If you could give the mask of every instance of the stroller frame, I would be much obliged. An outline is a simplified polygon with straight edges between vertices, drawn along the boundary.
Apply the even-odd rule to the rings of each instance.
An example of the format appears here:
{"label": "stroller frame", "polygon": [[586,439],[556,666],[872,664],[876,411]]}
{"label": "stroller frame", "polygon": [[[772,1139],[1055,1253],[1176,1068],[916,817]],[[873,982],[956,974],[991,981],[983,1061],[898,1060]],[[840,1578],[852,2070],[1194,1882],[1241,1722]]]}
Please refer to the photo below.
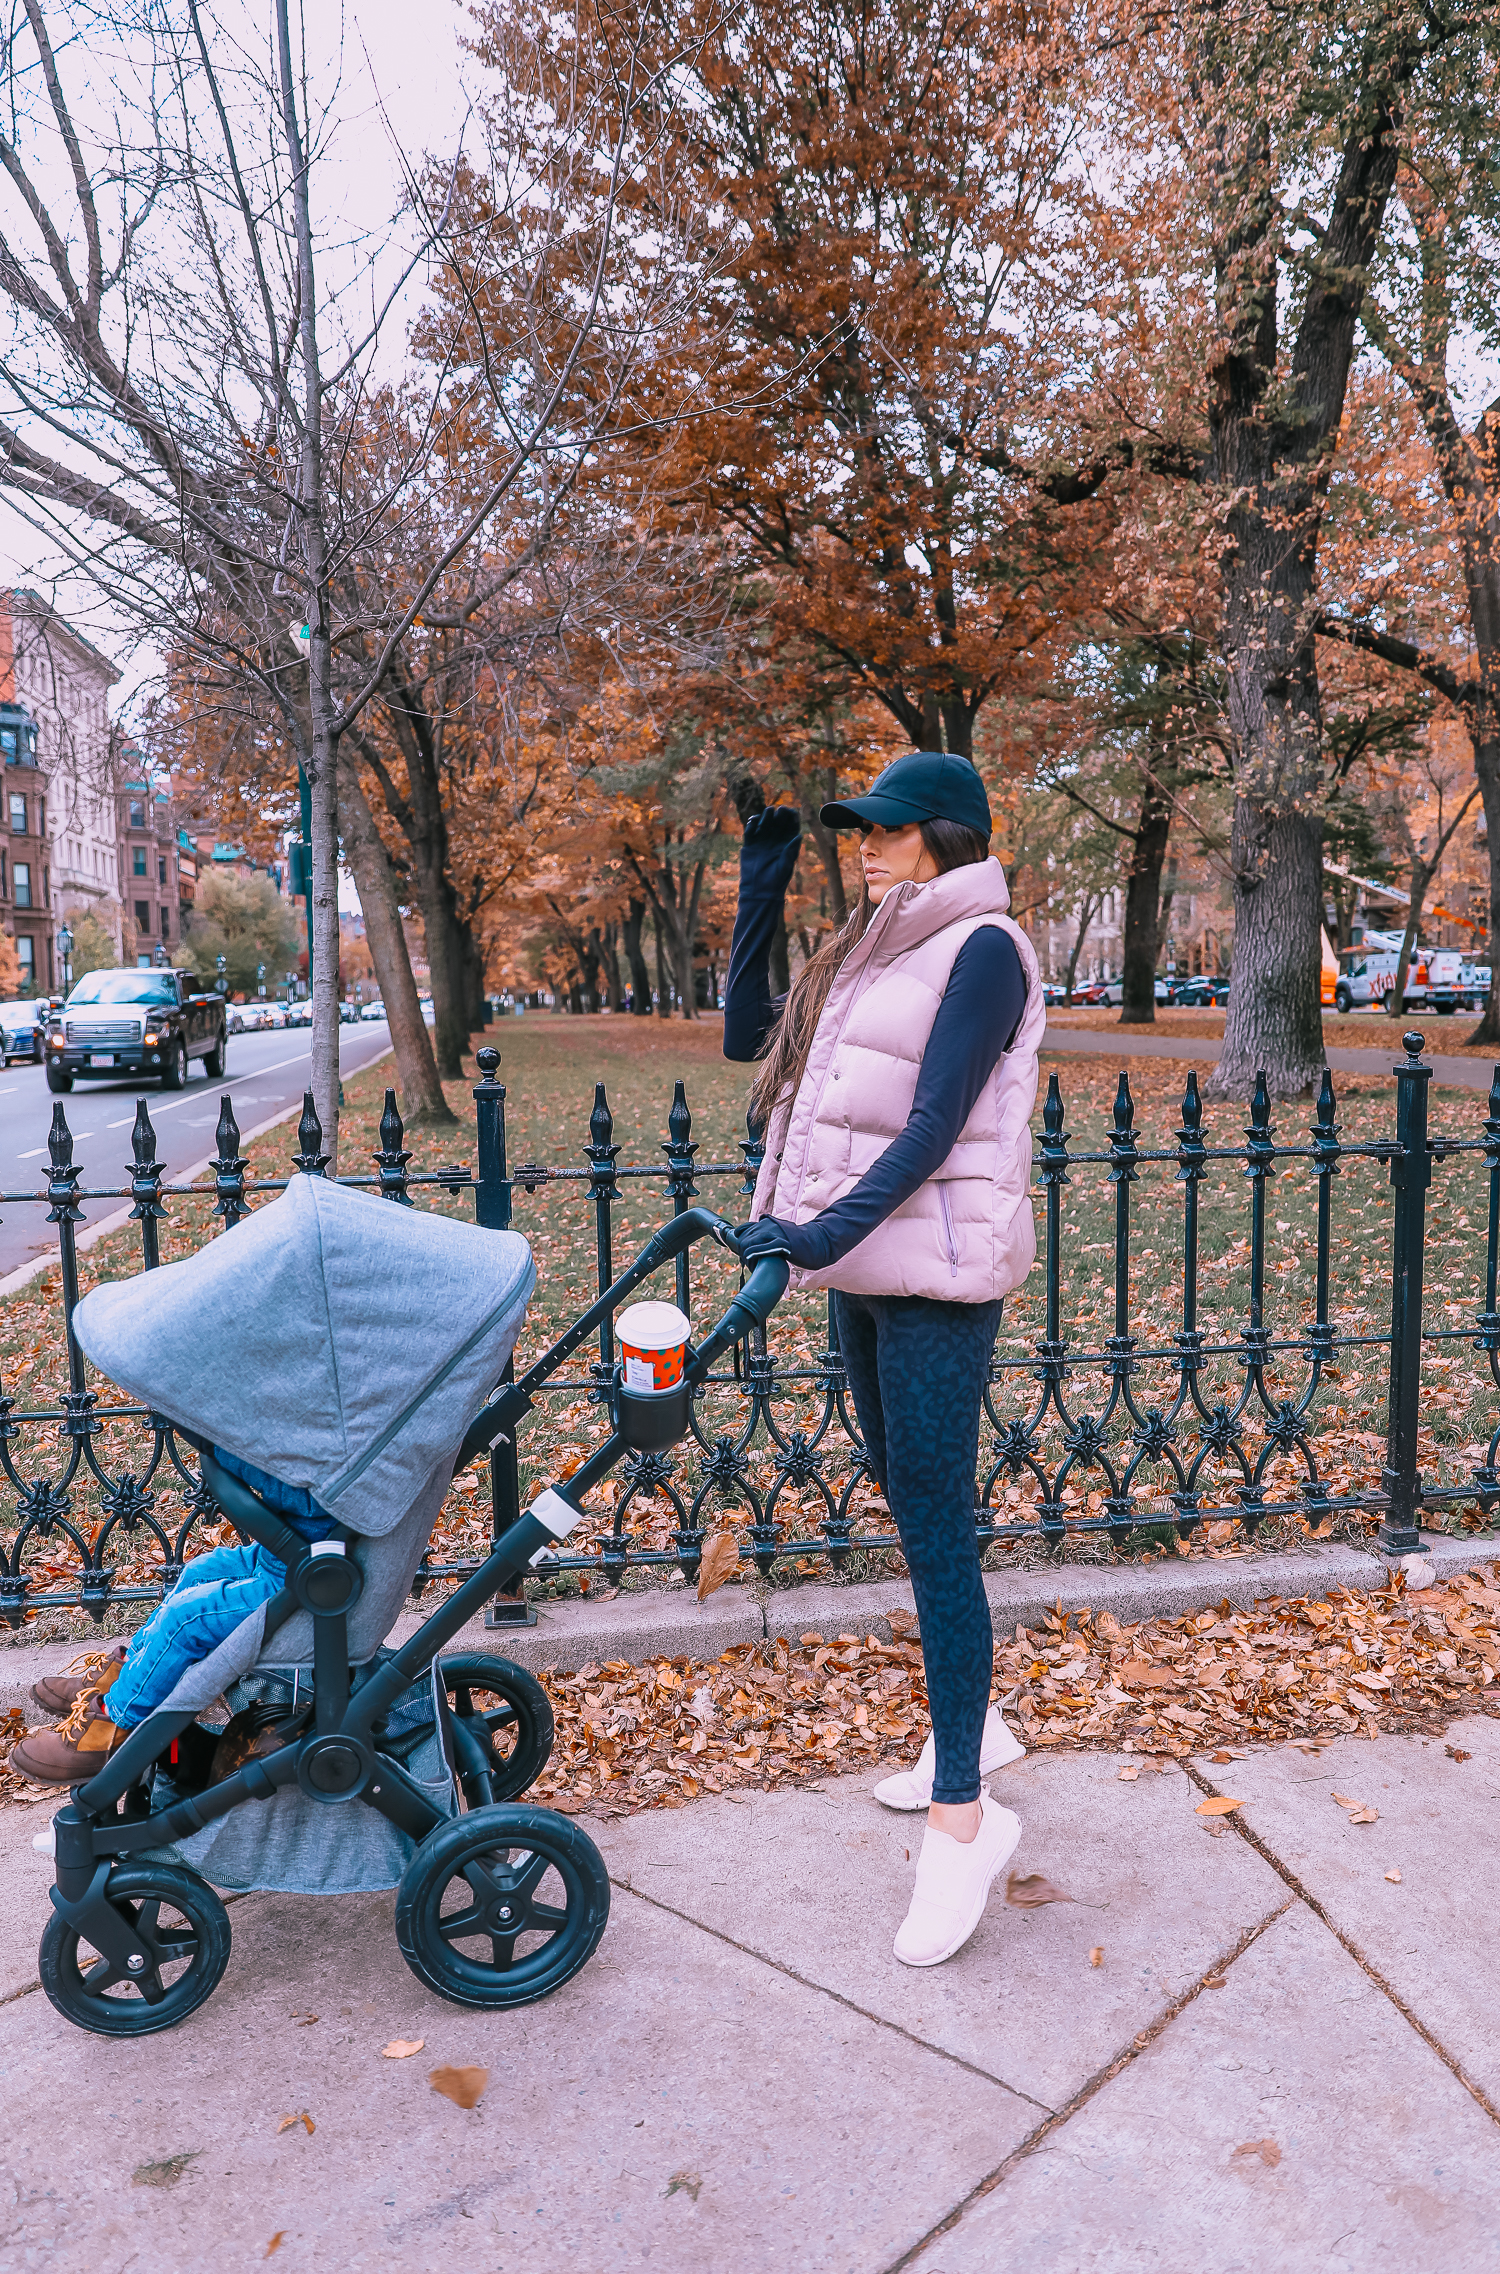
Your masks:
{"label": "stroller frame", "polygon": [[[55,1915],[43,1940],[43,1987],[68,2018],[106,2034],[141,2035],[172,2025],[210,1994],[228,1961],[228,1917],[214,1892],[183,1865],[130,1860],[196,1832],[246,1801],[267,1800],[294,1782],[319,1803],[370,1805],[419,1845],[402,1880],[403,1895],[426,1844],[444,1841],[454,1872],[486,1853],[519,1850],[531,1863],[493,1873],[481,1933],[498,1924],[495,1992],[487,1996],[477,1966],[450,1983],[419,1962],[397,1922],[404,1955],[429,1986],[460,2003],[510,2006],[550,1993],[592,1956],[608,1914],[608,1882],[599,1853],[578,1826],[554,1812],[500,1801],[451,1818],[382,1744],[379,1727],[398,1697],[423,1675],[466,1622],[546,1556],[581,1517],[583,1495],[642,1439],[617,1371],[611,1435],[563,1486],[548,1487],[495,1543],[486,1559],[393,1655],[358,1682],[348,1660],[348,1615],[364,1582],[342,1539],[308,1545],[200,1443],[204,1479],[228,1521],[286,1564],[286,1585],[266,1610],[265,1639],[299,1608],[313,1616],[312,1725],[305,1734],[203,1789],[153,1812],[147,1783],[156,1764],[197,1717],[192,1711],[157,1711],[144,1721],[56,1816]],[[638,1285],[704,1235],[733,1247],[726,1220],[702,1208],[685,1211],[656,1233],[636,1260],[518,1381],[504,1385],[468,1428],[455,1463],[455,1474],[516,1429],[540,1386]],[[777,1254],[761,1260],[710,1335],[688,1350],[684,1381],[671,1409],[644,1420],[652,1443],[671,1443],[685,1433],[692,1394],[727,1348],[764,1324],[788,1284],[789,1262]],[[567,1963],[533,1968],[507,1986],[498,1948],[529,1926],[555,1926],[559,1915],[530,1899],[548,1862],[592,1896]],[[83,1978],[94,2014],[60,1993],[47,1946],[61,1931],[97,1950],[101,1962]],[[163,1939],[153,1928],[163,1902],[185,1910],[197,1934]],[[464,1731],[438,1702],[448,1762],[464,1750]],[[171,1990],[161,1980],[163,1959],[187,1957],[188,1971]],[[126,1983],[142,1990],[138,2000],[111,1999],[106,1992]],[[459,1757],[459,1773],[477,1770],[483,1791],[483,1764]],[[198,1889],[203,1920],[181,1897]],[[494,1668],[528,1679],[498,1659]]]}

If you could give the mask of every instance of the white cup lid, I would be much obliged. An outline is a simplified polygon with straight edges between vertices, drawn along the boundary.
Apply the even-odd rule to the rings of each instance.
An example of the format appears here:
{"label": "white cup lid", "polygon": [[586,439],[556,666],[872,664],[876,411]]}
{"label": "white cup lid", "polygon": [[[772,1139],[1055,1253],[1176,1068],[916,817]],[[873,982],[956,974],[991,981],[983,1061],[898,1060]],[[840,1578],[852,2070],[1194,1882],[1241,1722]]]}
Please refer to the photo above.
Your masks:
{"label": "white cup lid", "polygon": [[645,1301],[630,1306],[616,1316],[615,1329],[618,1339],[641,1351],[655,1351],[679,1348],[687,1342],[691,1331],[689,1318],[674,1304],[661,1301]]}

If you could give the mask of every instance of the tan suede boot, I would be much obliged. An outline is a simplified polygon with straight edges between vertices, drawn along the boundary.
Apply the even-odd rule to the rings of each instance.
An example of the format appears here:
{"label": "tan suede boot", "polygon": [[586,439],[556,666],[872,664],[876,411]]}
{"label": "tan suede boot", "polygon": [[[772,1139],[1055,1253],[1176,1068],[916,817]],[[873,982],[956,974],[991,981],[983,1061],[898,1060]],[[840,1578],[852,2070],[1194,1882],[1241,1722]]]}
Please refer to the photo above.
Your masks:
{"label": "tan suede boot", "polygon": [[55,1727],[31,1731],[12,1748],[8,1764],[17,1772],[36,1782],[70,1785],[86,1782],[96,1774],[131,1733],[112,1724],[96,1696],[80,1697],[69,1716]]}
{"label": "tan suede boot", "polygon": [[31,1697],[47,1712],[60,1718],[69,1714],[82,1695],[101,1696],[115,1680],[123,1665],[127,1646],[121,1643],[105,1651],[84,1654],[74,1659],[61,1673],[43,1677],[32,1686]]}

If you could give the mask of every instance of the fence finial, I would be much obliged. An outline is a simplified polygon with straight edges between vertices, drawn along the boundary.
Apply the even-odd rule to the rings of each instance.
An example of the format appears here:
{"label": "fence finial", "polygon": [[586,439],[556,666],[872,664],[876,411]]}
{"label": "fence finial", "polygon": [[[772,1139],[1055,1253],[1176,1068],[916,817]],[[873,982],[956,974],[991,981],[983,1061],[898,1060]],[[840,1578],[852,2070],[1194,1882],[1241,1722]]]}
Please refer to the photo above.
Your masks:
{"label": "fence finial", "polygon": [[405,1171],[412,1154],[403,1148],[404,1128],[394,1089],[388,1087],[385,1092],[384,1109],[379,1127],[380,1147],[373,1157],[380,1172],[380,1194],[399,1204],[412,1206]]}
{"label": "fence finial", "polygon": [[229,1093],[223,1093],[216,1133],[217,1158],[215,1165],[216,1202],[215,1213],[224,1218],[226,1229],[232,1228],[249,1212],[245,1198],[245,1170],[248,1163],[238,1152],[240,1136]]}
{"label": "fence finial", "polygon": [[298,1126],[299,1153],[294,1158],[294,1165],[300,1173],[322,1176],[330,1156],[322,1151],[322,1128],[315,1106],[313,1092],[309,1089],[304,1092],[303,1110]]}

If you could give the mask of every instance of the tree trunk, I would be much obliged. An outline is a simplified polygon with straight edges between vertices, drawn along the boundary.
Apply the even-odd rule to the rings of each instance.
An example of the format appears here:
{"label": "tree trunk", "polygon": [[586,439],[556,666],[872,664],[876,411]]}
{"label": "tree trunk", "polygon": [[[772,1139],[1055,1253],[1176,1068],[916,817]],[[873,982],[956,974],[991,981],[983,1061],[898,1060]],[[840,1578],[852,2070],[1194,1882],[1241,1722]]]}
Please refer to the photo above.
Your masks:
{"label": "tree trunk", "polygon": [[1071,1008],[1077,965],[1086,934],[1100,901],[1098,896],[1085,897],[1077,930],[1067,964],[1065,983],[1065,1004]]}
{"label": "tree trunk", "polygon": [[324,399],[319,350],[308,175],[297,115],[287,0],[276,0],[276,31],[283,127],[291,176],[298,276],[298,332],[303,397],[298,479],[303,563],[310,637],[308,679],[311,746],[304,763],[312,796],[311,1085],[330,1173],[337,1175],[340,1070],[337,779],[337,742],[334,730],[330,564],[324,510],[322,438]]}
{"label": "tree trunk", "polygon": [[440,1083],[410,961],[392,866],[351,757],[344,754],[339,765],[339,809],[344,848],[359,896],[372,960],[387,1015],[401,1089],[403,1114],[408,1125],[456,1125],[457,1117],[447,1105]]}
{"label": "tree trunk", "polygon": [[657,1015],[665,1020],[671,1016],[671,990],[668,982],[663,920],[659,907],[653,905],[653,921],[655,937],[655,959],[657,983]]}
{"label": "tree trunk", "polygon": [[646,960],[641,943],[641,936],[646,909],[644,901],[633,899],[627,903],[627,912],[622,926],[623,942],[631,977],[632,1011],[635,1016],[650,1017],[653,1009],[650,980]]}
{"label": "tree trunk", "polygon": [[1160,944],[1160,882],[1170,834],[1173,807],[1154,766],[1145,779],[1125,892],[1121,1024],[1155,1023],[1154,983]]}
{"label": "tree trunk", "polygon": [[1500,1043],[1500,947],[1500,723],[1487,703],[1481,716],[1497,727],[1493,732],[1480,731],[1473,739],[1474,762],[1486,819],[1489,880],[1489,918],[1488,951],[1491,977],[1481,1021],[1467,1038],[1470,1044],[1493,1047]]}
{"label": "tree trunk", "polygon": [[1275,1095],[1300,1094],[1316,1082],[1324,1063],[1320,997],[1321,805],[1324,791],[1313,591],[1329,463],[1343,414],[1364,280],[1378,242],[1399,159],[1398,109],[1423,36],[1417,20],[1392,17],[1387,47],[1373,31],[1351,72],[1338,176],[1289,356],[1283,357],[1279,331],[1285,215],[1273,174],[1273,133],[1269,117],[1248,119],[1221,151],[1214,183],[1217,317],[1209,396],[1212,477],[1222,517],[1225,657],[1235,801],[1230,844],[1236,931],[1222,1054],[1205,1090],[1217,1097],[1248,1098],[1262,1072]]}
{"label": "tree trunk", "polygon": [[606,1002],[609,1012],[618,1014],[621,1010],[623,997],[618,951],[618,928],[612,921],[604,925],[600,934],[601,951],[606,981]]}

